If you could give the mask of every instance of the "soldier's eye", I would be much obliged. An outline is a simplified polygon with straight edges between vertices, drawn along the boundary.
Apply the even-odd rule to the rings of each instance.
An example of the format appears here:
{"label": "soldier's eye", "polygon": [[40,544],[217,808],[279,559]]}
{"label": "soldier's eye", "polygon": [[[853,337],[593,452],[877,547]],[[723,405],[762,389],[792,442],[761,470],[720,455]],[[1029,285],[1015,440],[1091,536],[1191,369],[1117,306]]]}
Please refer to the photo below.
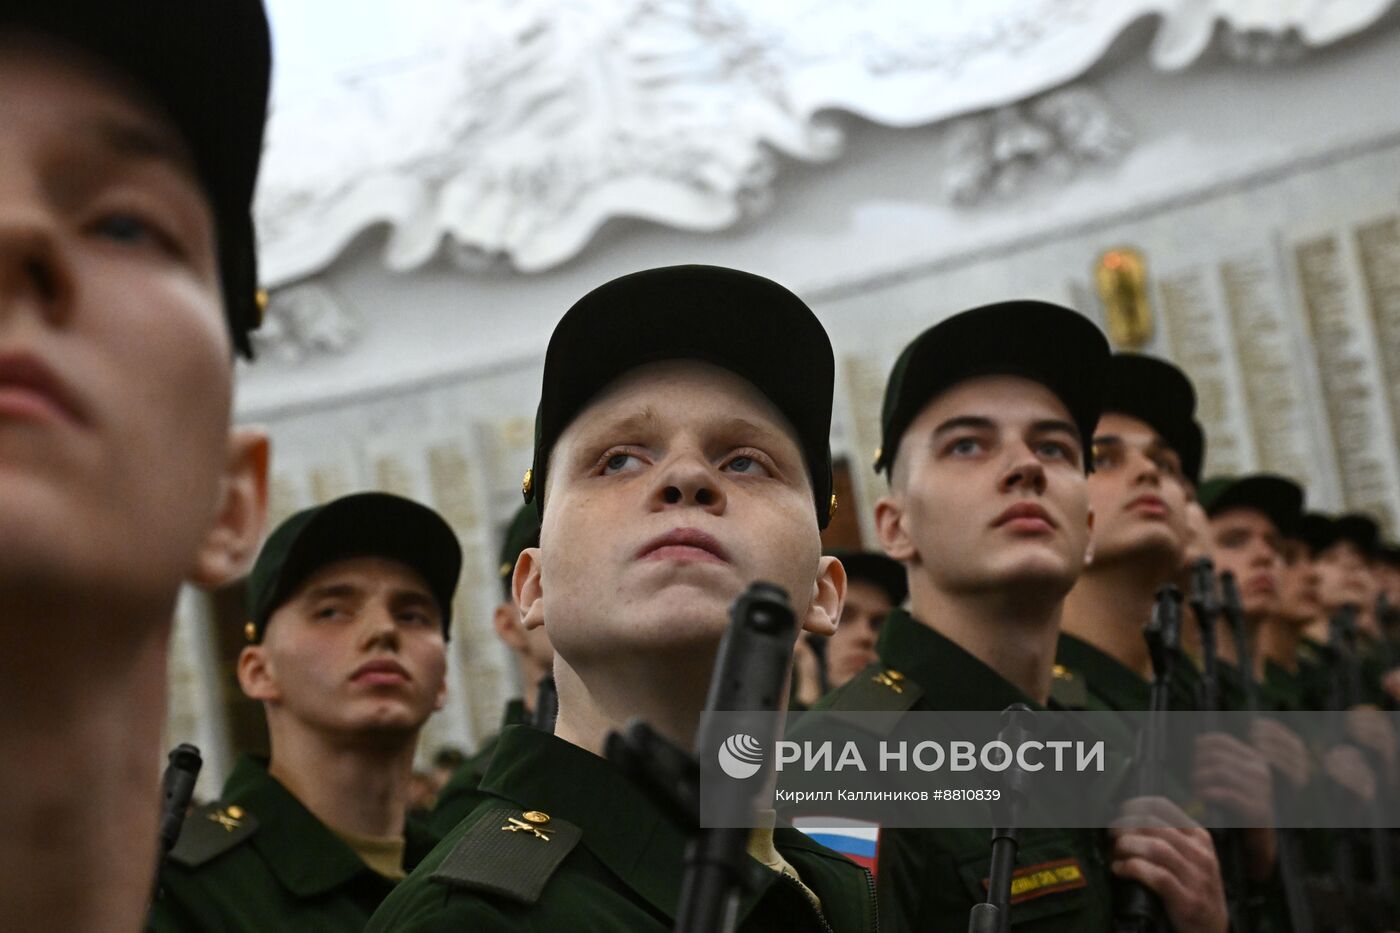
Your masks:
{"label": "soldier's eye", "polygon": [[762,476],[771,475],[766,466],[755,457],[741,454],[729,460],[725,467],[728,471],[748,475]]}
{"label": "soldier's eye", "polygon": [[948,448],[949,453],[958,456],[968,456],[976,453],[982,450],[983,446],[981,442],[975,438],[969,437],[956,439]]}
{"label": "soldier's eye", "polygon": [[640,468],[641,461],[636,455],[625,452],[614,452],[607,455],[603,461],[601,475],[611,475]]}

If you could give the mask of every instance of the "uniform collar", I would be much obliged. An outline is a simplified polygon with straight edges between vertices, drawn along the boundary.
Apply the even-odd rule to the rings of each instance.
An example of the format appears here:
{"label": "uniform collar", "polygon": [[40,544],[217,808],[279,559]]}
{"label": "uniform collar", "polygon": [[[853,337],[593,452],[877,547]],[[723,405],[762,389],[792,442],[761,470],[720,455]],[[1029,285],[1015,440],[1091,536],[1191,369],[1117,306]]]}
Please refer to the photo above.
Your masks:
{"label": "uniform collar", "polygon": [[[539,810],[577,825],[582,831],[581,844],[653,908],[673,919],[679,900],[684,848],[688,838],[685,830],[607,760],[555,736],[525,725],[507,727],[502,733],[495,754],[481,782],[481,790],[512,802],[525,810]],[[749,911],[762,894],[762,890],[741,905],[741,917]],[[778,876],[772,872],[762,885],[764,891]]]}
{"label": "uniform collar", "polygon": [[360,858],[297,800],[295,796],[268,773],[266,759],[244,756],[237,762],[224,787],[222,801],[241,805],[258,818],[258,830],[250,840],[279,882],[298,897],[310,897],[326,893],[364,874],[373,874]]}
{"label": "uniform collar", "polygon": [[978,710],[999,711],[1013,703],[1025,703],[1034,710],[1044,709],[980,660],[943,635],[912,617],[905,609],[894,609],[887,616],[882,626],[876,650],[883,664],[897,670],[916,682],[923,691],[921,704],[933,709],[974,711]]}
{"label": "uniform collar", "polygon": [[1089,643],[1072,635],[1062,634],[1057,643],[1057,660],[1067,668],[1083,677],[1089,690],[1101,698],[1112,709],[1120,711],[1147,710],[1150,699],[1150,685],[1136,673],[1111,656]]}

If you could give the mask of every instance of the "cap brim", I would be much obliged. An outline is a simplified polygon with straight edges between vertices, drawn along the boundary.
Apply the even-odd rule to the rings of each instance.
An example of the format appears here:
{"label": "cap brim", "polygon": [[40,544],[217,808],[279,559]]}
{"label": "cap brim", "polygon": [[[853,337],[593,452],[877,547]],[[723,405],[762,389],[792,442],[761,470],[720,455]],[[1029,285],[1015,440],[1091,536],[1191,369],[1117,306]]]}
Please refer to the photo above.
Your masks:
{"label": "cap brim", "polygon": [[866,581],[876,586],[886,594],[894,606],[902,606],[908,595],[907,571],[902,564],[884,555],[866,551],[830,551],[829,555],[837,558],[845,569],[848,581]]}
{"label": "cap brim", "polygon": [[1257,474],[1222,484],[1218,489],[1205,490],[1200,503],[1210,517],[1214,518],[1234,509],[1249,508],[1264,514],[1284,537],[1295,537],[1300,533],[1304,499],[1303,490],[1299,485],[1283,477],[1266,474]]}
{"label": "cap brim", "polygon": [[1115,412],[1139,419],[1153,428],[1179,457],[1185,477],[1193,484],[1199,484],[1204,448],[1204,434],[1194,419],[1196,403],[1195,391],[1186,375],[1166,361],[1135,354],[1116,354],[1110,358],[1104,392],[1102,408],[1104,413]]}
{"label": "cap brim", "polygon": [[450,526],[432,509],[398,496],[381,493],[363,493],[345,497],[323,506],[304,526],[289,547],[275,585],[269,591],[266,612],[287,602],[315,571],[333,562],[360,557],[380,557],[402,563],[420,574],[442,610],[444,631],[449,629],[453,596],[458,582],[462,558],[460,544]]}
{"label": "cap brim", "polygon": [[991,375],[1018,375],[1046,386],[1063,402],[1087,449],[1100,414],[1105,366],[1111,352],[1106,337],[1086,316],[1067,308],[1043,301],[1017,300],[984,306],[957,314],[924,332],[904,351],[892,374],[886,393],[882,422],[884,437],[876,469],[890,468],[905,430],[930,401],[949,388],[968,379]]}

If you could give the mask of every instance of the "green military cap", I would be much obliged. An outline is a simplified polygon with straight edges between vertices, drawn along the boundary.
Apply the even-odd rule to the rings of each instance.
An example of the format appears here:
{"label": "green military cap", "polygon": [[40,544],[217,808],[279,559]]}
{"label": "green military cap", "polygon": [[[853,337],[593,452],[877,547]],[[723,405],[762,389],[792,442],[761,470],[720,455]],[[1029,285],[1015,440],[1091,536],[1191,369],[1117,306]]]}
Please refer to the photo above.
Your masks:
{"label": "green military cap", "polygon": [[1370,559],[1379,555],[1381,546],[1380,528],[1377,522],[1369,516],[1361,513],[1348,513],[1335,518],[1336,540],[1350,541],[1365,558]]}
{"label": "green military cap", "polygon": [[260,642],[271,614],[291,596],[312,573],[329,563],[359,557],[380,557],[400,562],[421,574],[440,609],[445,636],[450,630],[451,606],[462,563],[462,551],[453,530],[434,510],[410,500],[386,493],[368,492],[348,496],[295,513],[274,530],[260,552],[247,582],[247,600],[251,616],[244,633],[250,642]]}
{"label": "green military cap", "polygon": [[903,604],[908,594],[907,574],[904,565],[880,553],[860,550],[830,549],[825,555],[837,558],[844,568],[849,579],[868,582],[884,592],[895,607]]}
{"label": "green military cap", "polygon": [[515,565],[521,552],[528,548],[539,546],[540,534],[540,517],[535,507],[527,503],[519,508],[514,515],[503,540],[499,556],[498,573],[506,599],[512,599],[512,579]]}
{"label": "green military cap", "polygon": [[1142,420],[1162,437],[1180,459],[1184,476],[1194,485],[1199,483],[1204,451],[1204,433],[1194,417],[1197,399],[1191,381],[1178,367],[1162,359],[1133,353],[1116,353],[1109,360],[1103,400],[1103,411],[1123,414]]}
{"label": "green military cap", "polygon": [[890,473],[903,433],[929,402],[955,384],[980,376],[1016,375],[1041,383],[1057,395],[1066,406],[1086,448],[1100,415],[1104,375],[1110,354],[1108,341],[1097,327],[1083,315],[1062,306],[1035,300],[1012,300],[963,311],[927,329],[905,348],[892,369],[884,396],[881,421],[882,439],[875,461],[875,470]]}
{"label": "green military cap", "polygon": [[263,300],[258,291],[252,203],[266,120],[271,64],[270,30],[261,0],[145,0],[135,3],[100,3],[89,0],[0,0],[0,31],[18,29],[57,39],[97,58],[127,76],[170,119],[188,147],[198,176],[213,208],[225,309],[235,348],[251,358],[250,332],[260,324]]}
{"label": "green military cap", "polygon": [[1303,517],[1304,492],[1298,484],[1286,478],[1271,474],[1259,473],[1241,477],[1214,477],[1207,480],[1199,487],[1197,498],[1209,517],[1213,518],[1232,509],[1249,508],[1262,513],[1268,518],[1283,537],[1288,538],[1299,534]]}
{"label": "green military cap", "polygon": [[563,431],[598,393],[628,370],[652,362],[675,359],[696,359],[727,369],[749,381],[773,403],[795,428],[811,478],[819,527],[825,528],[834,509],[829,441],[835,361],[827,333],[810,309],[793,292],[766,278],[733,269],[701,265],[682,265],[652,269],[626,275],[599,286],[575,303],[556,326],[547,349],[540,402],[536,422],[534,459],[521,488],[527,502],[533,501],[542,518],[549,456]]}

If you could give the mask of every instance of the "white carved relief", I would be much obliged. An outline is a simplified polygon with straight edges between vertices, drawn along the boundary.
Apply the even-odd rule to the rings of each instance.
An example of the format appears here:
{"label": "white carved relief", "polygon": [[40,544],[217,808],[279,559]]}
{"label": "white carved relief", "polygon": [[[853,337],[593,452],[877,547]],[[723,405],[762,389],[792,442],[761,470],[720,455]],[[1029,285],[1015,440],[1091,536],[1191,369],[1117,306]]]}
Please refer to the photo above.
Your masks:
{"label": "white carved relief", "polygon": [[[361,17],[361,46],[330,63],[318,29],[279,31],[277,88],[257,209],[265,280],[276,286],[327,266],[366,227],[386,226],[385,263],[394,270],[413,269],[443,254],[468,271],[507,261],[522,272],[543,270],[575,256],[608,218],[631,217],[691,230],[718,230],[768,206],[779,154],[808,161],[830,160],[842,150],[842,133],[823,112],[846,111],[891,126],[922,126],[981,111],[992,112],[948,132],[955,163],[945,186],[959,202],[1017,188],[1030,173],[1062,172],[1121,153],[1127,138],[1115,121],[1083,94],[1012,106],[1081,76],[1129,25],[1147,15],[1160,19],[1149,55],[1161,69],[1185,68],[1208,46],[1218,21],[1227,23],[1227,52],[1249,62],[1284,60],[1292,49],[1325,44],[1371,25],[1395,0],[1342,0],[1263,4],[1250,0],[986,0],[939,9],[906,0],[811,0],[778,4],[715,0],[404,0]],[[343,20],[344,11],[329,0],[280,0],[274,24]],[[970,157],[991,147],[992,164]]]}
{"label": "white carved relief", "polygon": [[364,323],[356,312],[321,285],[308,282],[275,291],[271,294],[262,325],[253,335],[256,352],[284,363],[296,363],[315,356],[343,354],[357,343],[364,330]]}
{"label": "white carved relief", "polygon": [[1063,181],[1087,164],[1113,161],[1129,148],[1132,133],[1097,92],[1083,85],[1061,89],[1022,105],[1008,105],[989,113],[960,118],[950,125],[947,137],[943,189],[951,201],[963,205],[973,204],[989,196],[1006,197],[1016,194],[1035,178],[1046,177]]}

